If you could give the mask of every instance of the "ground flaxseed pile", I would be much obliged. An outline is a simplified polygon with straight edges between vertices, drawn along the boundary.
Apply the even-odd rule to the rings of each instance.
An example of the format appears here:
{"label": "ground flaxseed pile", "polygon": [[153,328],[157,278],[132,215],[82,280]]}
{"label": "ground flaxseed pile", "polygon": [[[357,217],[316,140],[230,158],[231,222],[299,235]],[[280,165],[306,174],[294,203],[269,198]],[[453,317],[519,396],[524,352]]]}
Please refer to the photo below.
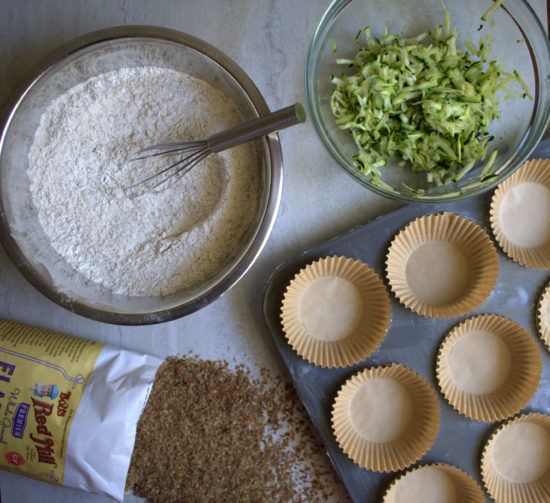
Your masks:
{"label": "ground flaxseed pile", "polygon": [[149,400],[137,428],[137,435],[127,482],[128,489],[151,502],[201,502],[325,502],[330,498],[336,475],[331,466],[292,385],[284,383],[263,369],[261,379],[255,379],[243,365],[231,370],[227,362],[202,360],[194,356],[178,358],[171,357],[159,368]]}

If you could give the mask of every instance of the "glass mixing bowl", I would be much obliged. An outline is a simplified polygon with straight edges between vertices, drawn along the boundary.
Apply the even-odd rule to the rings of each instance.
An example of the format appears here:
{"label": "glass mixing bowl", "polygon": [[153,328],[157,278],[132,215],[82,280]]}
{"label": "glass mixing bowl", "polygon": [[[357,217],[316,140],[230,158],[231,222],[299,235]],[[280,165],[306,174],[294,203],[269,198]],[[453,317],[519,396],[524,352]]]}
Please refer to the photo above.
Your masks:
{"label": "glass mixing bowl", "polygon": [[369,176],[357,170],[351,157],[358,152],[350,133],[336,126],[330,103],[333,87],[329,76],[343,73],[342,66],[335,63],[337,58],[353,58],[358,49],[356,38],[360,30],[370,26],[374,38],[382,36],[386,28],[392,33],[410,38],[444,23],[445,10],[440,0],[334,0],[323,16],[312,38],[307,55],[305,73],[305,89],[309,115],[322,142],[332,156],[345,170],[366,187],[383,196],[405,202],[436,202],[457,200],[479,194],[495,186],[511,174],[526,160],[545,132],[550,114],[550,47],[546,33],[535,13],[525,0],[504,0],[486,22],[481,20],[483,13],[494,4],[492,0],[456,0],[444,2],[450,13],[451,25],[457,27],[459,33],[458,48],[464,48],[463,41],[469,37],[476,44],[481,37],[493,36],[491,59],[503,62],[503,70],[517,70],[526,82],[534,99],[511,98],[500,103],[501,119],[491,125],[490,132],[495,139],[490,142],[488,152],[498,148],[498,154],[493,165],[493,176],[487,177],[481,174],[484,161],[458,182],[438,187],[427,183],[425,173],[414,173],[409,166],[392,159],[380,169],[383,186],[373,183]]}
{"label": "glass mixing bowl", "polygon": [[174,319],[193,312],[215,300],[236,283],[252,265],[262,249],[272,228],[280,201],[282,178],[282,157],[278,136],[273,134],[256,141],[257,161],[260,178],[256,204],[257,211],[247,231],[235,246],[232,254],[217,270],[198,285],[166,296],[145,297],[114,295],[100,285],[87,280],[67,263],[52,247],[40,223],[30,190],[27,172],[29,150],[42,115],[52,101],[72,87],[94,76],[124,67],[158,66],[182,71],[204,80],[223,92],[237,107],[245,121],[269,113],[269,108],[253,82],[238,66],[220,51],[200,40],[173,30],[150,27],[116,27],[86,35],[60,48],[51,55],[14,94],[4,111],[2,135],[0,142],[0,238],[7,253],[25,277],[40,291],[52,300],[71,311],[103,322],[132,325],[158,323]]}

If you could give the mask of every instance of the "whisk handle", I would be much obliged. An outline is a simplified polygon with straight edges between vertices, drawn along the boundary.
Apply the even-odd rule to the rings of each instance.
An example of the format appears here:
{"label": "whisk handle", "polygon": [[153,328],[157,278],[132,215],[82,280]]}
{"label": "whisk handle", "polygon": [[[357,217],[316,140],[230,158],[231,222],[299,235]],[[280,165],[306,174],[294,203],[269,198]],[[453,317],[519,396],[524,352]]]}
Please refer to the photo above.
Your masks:
{"label": "whisk handle", "polygon": [[207,139],[209,151],[218,152],[251,140],[305,121],[307,116],[304,109],[301,104],[297,103],[292,105],[258,118],[251,120],[239,125],[211,136]]}

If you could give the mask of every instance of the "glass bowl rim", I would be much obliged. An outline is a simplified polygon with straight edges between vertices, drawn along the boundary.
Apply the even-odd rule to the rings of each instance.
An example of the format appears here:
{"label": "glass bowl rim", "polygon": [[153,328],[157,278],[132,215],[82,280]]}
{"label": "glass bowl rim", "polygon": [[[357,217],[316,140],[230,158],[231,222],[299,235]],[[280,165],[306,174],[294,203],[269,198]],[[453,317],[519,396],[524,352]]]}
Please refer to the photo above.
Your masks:
{"label": "glass bowl rim", "polygon": [[[547,58],[542,64],[547,63],[549,72],[541,72],[539,68],[541,63],[535,60],[531,49],[532,43],[528,41],[531,54],[536,66],[535,71],[537,90],[535,97],[536,102],[527,133],[525,134],[514,155],[502,166],[500,176],[494,180],[469,190],[448,195],[434,196],[416,196],[412,194],[395,191],[390,191],[372,183],[360,175],[347,157],[341,154],[328,140],[329,135],[324,130],[320,116],[314,85],[318,49],[325,36],[326,31],[334,20],[353,0],[333,0],[323,14],[312,36],[307,50],[304,71],[304,77],[305,99],[308,113],[320,142],[329,154],[345,172],[357,182],[378,195],[404,203],[446,203],[465,199],[485,193],[495,187],[519,168],[536,147],[545,134],[550,123],[550,98],[544,102],[540,96],[541,91],[544,86],[545,73],[550,75],[550,40],[538,16],[526,0],[518,0],[531,16],[534,23],[534,28],[538,34],[537,43],[543,42]],[[539,117],[536,131],[533,135],[533,124],[537,122]],[[522,151],[522,155],[518,157],[518,151]]]}

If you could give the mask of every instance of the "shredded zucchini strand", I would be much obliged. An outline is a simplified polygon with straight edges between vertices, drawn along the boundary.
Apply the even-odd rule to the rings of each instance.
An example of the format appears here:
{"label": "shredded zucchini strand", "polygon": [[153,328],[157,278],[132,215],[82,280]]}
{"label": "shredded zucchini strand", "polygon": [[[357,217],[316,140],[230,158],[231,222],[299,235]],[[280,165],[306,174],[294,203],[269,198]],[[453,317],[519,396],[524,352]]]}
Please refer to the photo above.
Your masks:
{"label": "shredded zucchini strand", "polygon": [[492,14],[494,12],[499,8],[502,2],[502,0],[495,0],[494,4],[486,10],[484,14],[480,17],[483,21],[487,21]]}

